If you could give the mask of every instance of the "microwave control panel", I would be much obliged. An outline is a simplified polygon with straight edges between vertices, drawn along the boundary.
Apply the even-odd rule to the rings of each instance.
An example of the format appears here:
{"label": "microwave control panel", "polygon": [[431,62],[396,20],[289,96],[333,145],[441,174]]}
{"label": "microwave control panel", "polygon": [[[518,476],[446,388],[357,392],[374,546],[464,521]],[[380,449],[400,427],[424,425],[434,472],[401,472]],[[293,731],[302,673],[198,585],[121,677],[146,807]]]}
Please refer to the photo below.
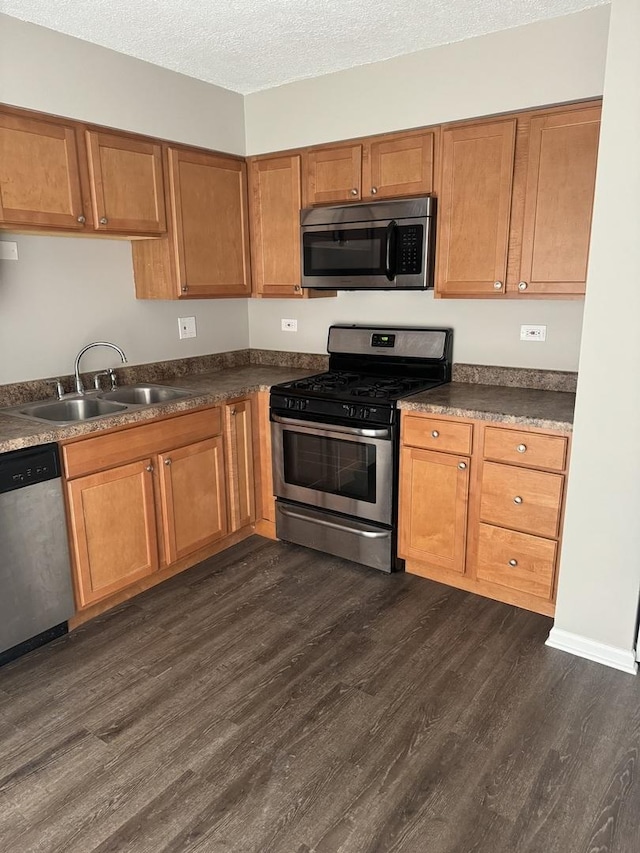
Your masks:
{"label": "microwave control panel", "polygon": [[424,230],[421,225],[403,225],[397,227],[397,273],[404,274],[419,274],[422,270],[423,246],[423,234]]}

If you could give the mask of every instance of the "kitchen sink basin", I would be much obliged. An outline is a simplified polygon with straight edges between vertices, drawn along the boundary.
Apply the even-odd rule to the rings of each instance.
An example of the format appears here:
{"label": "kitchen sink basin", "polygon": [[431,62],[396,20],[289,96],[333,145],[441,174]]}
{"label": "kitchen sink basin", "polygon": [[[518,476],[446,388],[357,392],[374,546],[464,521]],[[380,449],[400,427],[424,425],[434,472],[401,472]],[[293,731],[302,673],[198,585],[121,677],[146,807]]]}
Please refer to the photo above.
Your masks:
{"label": "kitchen sink basin", "polygon": [[86,397],[80,397],[72,399],[48,401],[22,407],[14,413],[42,420],[59,423],[67,423],[87,420],[92,418],[105,416],[126,410],[126,406],[114,402]]}
{"label": "kitchen sink basin", "polygon": [[169,402],[184,397],[191,396],[190,392],[184,390],[149,384],[137,384],[139,385],[125,386],[113,390],[113,391],[101,393],[99,397],[103,400],[133,405],[151,405],[157,403]]}
{"label": "kitchen sink basin", "polygon": [[124,386],[105,392],[90,391],[82,395],[69,395],[61,399],[46,400],[2,409],[0,413],[16,417],[29,419],[60,426],[138,410],[150,406],[193,396],[193,392],[165,386],[142,383],[136,385]]}

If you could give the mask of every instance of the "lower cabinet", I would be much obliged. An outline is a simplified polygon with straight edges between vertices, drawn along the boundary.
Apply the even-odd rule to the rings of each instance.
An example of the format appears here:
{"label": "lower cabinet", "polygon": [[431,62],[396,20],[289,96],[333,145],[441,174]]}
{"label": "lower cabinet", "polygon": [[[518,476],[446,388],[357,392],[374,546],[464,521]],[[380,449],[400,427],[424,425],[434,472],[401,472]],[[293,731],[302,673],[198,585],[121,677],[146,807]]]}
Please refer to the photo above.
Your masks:
{"label": "lower cabinet", "polygon": [[399,555],[406,560],[406,571],[538,612],[553,616],[563,514],[569,439],[567,435],[439,416],[403,413],[399,500]]}
{"label": "lower cabinet", "polygon": [[206,549],[221,548],[226,535],[252,525],[255,515],[251,398],[221,407],[215,407],[75,440],[62,446],[77,607],[80,611],[133,587],[141,590],[153,584],[152,574],[160,572],[159,579],[209,556]]}

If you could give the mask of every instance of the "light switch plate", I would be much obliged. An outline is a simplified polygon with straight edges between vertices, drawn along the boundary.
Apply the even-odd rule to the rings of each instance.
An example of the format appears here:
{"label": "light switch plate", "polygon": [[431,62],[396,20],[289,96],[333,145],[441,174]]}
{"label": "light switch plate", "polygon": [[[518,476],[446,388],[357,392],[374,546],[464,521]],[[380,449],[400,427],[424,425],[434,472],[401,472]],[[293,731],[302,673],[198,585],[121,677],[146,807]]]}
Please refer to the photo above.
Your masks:
{"label": "light switch plate", "polygon": [[197,336],[196,323],[196,317],[185,317],[183,318],[178,318],[179,332],[179,339],[195,338]]}
{"label": "light switch plate", "polygon": [[2,240],[0,243],[0,260],[18,260],[18,251],[16,242]]}

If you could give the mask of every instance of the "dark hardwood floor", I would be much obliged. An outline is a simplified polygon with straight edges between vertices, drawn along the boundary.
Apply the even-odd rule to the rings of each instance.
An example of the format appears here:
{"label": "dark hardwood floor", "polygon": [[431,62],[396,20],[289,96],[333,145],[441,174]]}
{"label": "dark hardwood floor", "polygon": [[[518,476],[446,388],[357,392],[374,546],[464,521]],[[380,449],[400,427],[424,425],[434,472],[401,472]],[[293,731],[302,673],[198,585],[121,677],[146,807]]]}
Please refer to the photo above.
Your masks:
{"label": "dark hardwood floor", "polygon": [[0,851],[8,853],[475,853],[636,853],[640,850],[640,680],[544,647],[551,620],[405,574],[387,576],[305,549],[254,537],[0,670]]}

